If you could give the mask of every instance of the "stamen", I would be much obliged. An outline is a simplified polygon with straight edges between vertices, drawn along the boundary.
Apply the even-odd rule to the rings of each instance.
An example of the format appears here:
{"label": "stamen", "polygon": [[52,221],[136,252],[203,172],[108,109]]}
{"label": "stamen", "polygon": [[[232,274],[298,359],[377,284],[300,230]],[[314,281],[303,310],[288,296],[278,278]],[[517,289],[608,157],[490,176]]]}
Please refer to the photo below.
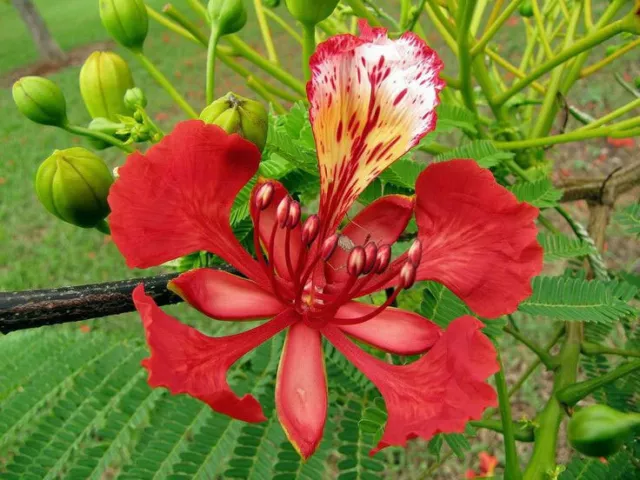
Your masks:
{"label": "stamen", "polygon": [[408,251],[408,259],[413,265],[416,269],[419,265],[421,260],[422,254],[422,248],[420,240],[416,239],[413,243]]}
{"label": "stamen", "polygon": [[331,322],[343,325],[351,325],[365,322],[375,317],[381,313],[389,307],[395,300],[400,292],[404,288],[397,286],[392,295],[388,297],[386,301],[381,305],[373,311],[368,314],[364,315],[360,317],[350,318],[334,318]]}
{"label": "stamen", "polygon": [[326,262],[331,257],[335,250],[337,246],[339,238],[339,234],[333,234],[324,241],[321,248],[320,253],[321,258]]}
{"label": "stamen", "polygon": [[407,289],[411,287],[415,283],[416,277],[416,268],[413,263],[409,259],[403,266],[400,272],[400,282],[399,286],[402,288]]}
{"label": "stamen", "polygon": [[303,226],[302,231],[302,241],[304,245],[308,247],[314,242],[317,237],[319,232],[319,228],[320,224],[318,215],[315,214],[308,217]]}
{"label": "stamen", "polygon": [[291,201],[290,197],[286,195],[280,202],[277,208],[276,212],[276,216],[277,222],[280,228],[285,228],[287,224],[289,217],[289,213]]}
{"label": "stamen", "polygon": [[365,245],[364,249],[365,255],[365,263],[364,268],[362,274],[369,274],[373,269],[376,263],[378,248],[374,242],[370,242]]}
{"label": "stamen", "polygon": [[301,216],[301,211],[300,204],[295,201],[291,201],[290,204],[288,213],[287,226],[290,230],[291,229],[295,228],[298,224],[300,220]]}
{"label": "stamen", "polygon": [[265,210],[271,204],[275,190],[273,185],[270,181],[262,185],[257,191],[254,199],[256,207],[260,210]]}
{"label": "stamen", "polygon": [[275,273],[274,251],[275,247],[274,248],[276,234],[278,230],[278,223],[274,222],[272,229],[268,246],[268,250],[269,266],[268,276],[270,280],[272,287],[274,295],[280,299],[283,303],[287,303],[279,288]]}
{"label": "stamen", "polygon": [[375,264],[374,269],[377,274],[383,273],[388,267],[390,262],[391,256],[391,245],[385,244],[378,247],[377,252],[376,260]]}
{"label": "stamen", "polygon": [[351,251],[347,259],[347,271],[350,276],[355,277],[360,276],[363,272],[365,266],[366,260],[366,256],[364,247],[359,246],[355,246]]}

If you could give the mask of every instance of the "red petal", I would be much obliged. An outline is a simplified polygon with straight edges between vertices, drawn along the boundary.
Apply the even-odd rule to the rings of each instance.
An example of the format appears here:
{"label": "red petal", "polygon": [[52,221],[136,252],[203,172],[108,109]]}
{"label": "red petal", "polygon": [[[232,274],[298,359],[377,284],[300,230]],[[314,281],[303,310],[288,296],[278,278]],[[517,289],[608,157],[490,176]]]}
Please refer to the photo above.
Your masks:
{"label": "red petal", "polygon": [[[372,319],[362,323],[353,325],[342,325],[338,326],[342,331],[371,345],[388,352],[403,355],[411,355],[425,352],[437,342],[441,335],[441,329],[437,325],[415,313],[395,308],[388,308]],[[344,318],[356,318],[368,314],[377,308],[373,305],[356,302],[349,302],[341,307],[335,317]]]}
{"label": "red petal", "polygon": [[233,234],[229,222],[230,209],[237,194],[256,172],[261,156],[256,146],[237,135],[229,135],[216,125],[206,125],[197,119],[178,123],[173,132],[143,154],[137,152],[129,156],[124,166],[119,169],[119,177],[110,190],[109,203],[112,211],[110,222],[113,239],[130,267],[148,268],[193,252],[204,250],[219,255],[245,274],[261,278],[262,273],[252,258],[241,246]]}
{"label": "red petal", "polygon": [[416,218],[419,229],[418,234],[422,244],[422,260],[416,277],[420,280],[433,280],[443,283],[480,315],[487,317],[494,317],[513,312],[521,301],[532,293],[530,282],[542,269],[543,252],[536,239],[537,231],[534,221],[538,214],[537,209],[525,203],[519,203],[514,195],[496,182],[490,171],[481,168],[473,160],[453,160],[446,162],[431,164],[419,177],[416,186]]}
{"label": "red petal", "polygon": [[[354,219],[342,230],[341,234],[349,238],[354,245],[363,245],[371,240],[379,246],[385,244],[393,244],[403,232],[412,216],[415,202],[413,197],[401,195],[387,195],[376,200],[356,215]],[[333,268],[328,266],[325,270],[328,279],[332,282],[342,283],[350,277],[344,267],[349,253],[342,248],[338,247],[332,256],[330,263]]]}
{"label": "red petal", "polygon": [[[260,220],[259,229],[261,242],[267,252],[268,251],[273,227],[277,222],[276,215],[277,208],[281,200],[287,196],[288,192],[284,186],[278,182],[272,180],[260,179],[254,188],[251,197],[253,199],[261,185],[268,181],[274,186],[274,195],[269,207],[260,212]],[[286,263],[286,228],[277,228],[274,244],[274,265],[279,275],[287,280],[291,280]],[[301,221],[297,226],[290,231],[290,236],[289,243],[291,263],[294,274],[298,264],[301,247]],[[255,226],[258,210],[254,201],[252,201],[250,211]]]}
{"label": "red petal", "polygon": [[321,199],[319,212],[325,234],[333,232],[351,205],[368,184],[388,166],[419,142],[421,138],[435,127],[435,108],[438,103],[438,94],[445,84],[438,77],[443,65],[437,55],[415,34],[408,32],[395,40],[388,39],[386,29],[370,29],[363,21],[360,25],[363,34],[359,37],[348,35],[337,35],[320,44],[310,60],[312,77],[307,86],[311,120],[318,154],[321,179]]}
{"label": "red petal", "polygon": [[306,459],[314,453],[322,437],[327,413],[327,385],[320,333],[299,321],[289,329],[281,358],[277,377],[276,396],[277,413],[287,437],[302,457]]}
{"label": "red petal", "polygon": [[260,404],[252,395],[246,395],[240,398],[230,389],[226,379],[227,370],[241,357],[296,321],[298,316],[290,311],[285,311],[272,320],[244,333],[216,338],[207,336],[173,318],[162,311],[149,296],[145,295],[143,286],[139,285],[133,292],[134,303],[142,319],[151,356],[143,360],[142,364],[149,372],[148,384],[153,387],[167,387],[173,394],[186,393],[208,404],[213,410],[247,422],[259,422],[265,420]]}
{"label": "red petal", "polygon": [[480,418],[485,408],[497,405],[495,391],[484,381],[499,369],[493,344],[479,331],[484,324],[472,317],[465,316],[454,320],[430,351],[414,363],[402,366],[388,364],[364,352],[347,339],[339,329],[329,324],[323,329],[323,333],[332,344],[373,382],[385,400],[388,418],[383,435],[378,445],[371,453],[392,445],[404,446],[407,440],[417,437],[429,439],[438,433],[463,432],[467,420]]}
{"label": "red petal", "polygon": [[186,272],[170,282],[168,288],[176,293],[191,305],[203,313],[214,318],[224,320],[248,320],[272,317],[282,312],[286,308],[272,294],[262,289],[255,282],[218,270],[202,268]]}

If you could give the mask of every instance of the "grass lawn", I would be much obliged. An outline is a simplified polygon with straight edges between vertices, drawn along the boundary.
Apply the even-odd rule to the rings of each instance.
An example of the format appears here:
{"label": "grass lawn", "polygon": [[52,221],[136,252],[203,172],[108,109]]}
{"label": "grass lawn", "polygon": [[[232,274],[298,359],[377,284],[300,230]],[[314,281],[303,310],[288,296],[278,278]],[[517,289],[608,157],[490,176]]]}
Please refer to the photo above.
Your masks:
{"label": "grass lawn", "polygon": [[[148,271],[129,271],[111,239],[96,231],[86,231],[56,220],[38,203],[32,184],[38,166],[53,150],[86,144],[84,140],[57,129],[33,124],[20,115],[13,104],[10,88],[0,87],[0,291],[34,289],[121,279],[135,275],[146,275]],[[198,111],[204,107],[204,50],[164,30],[152,21],[145,51]],[[108,39],[99,19],[98,0],[35,0],[56,39],[65,50]],[[37,55],[27,31],[10,5],[0,2],[0,77],[15,69],[37,61]],[[570,99],[577,107],[590,108],[592,113],[601,114],[622,104],[624,94],[619,86],[603,75],[580,84]],[[181,112],[127,52],[117,46],[113,48],[129,61],[136,83],[146,91],[151,102],[147,110],[168,130],[174,122],[184,118]],[[78,85],[79,66],[73,66],[49,76],[59,84],[66,96],[71,122],[86,125],[90,119],[81,100]],[[553,150],[560,167],[575,170],[587,170],[605,146],[603,139]],[[276,26],[272,26],[283,65],[294,74],[300,73],[299,48]],[[130,314],[90,323],[94,329],[140,329],[137,315]],[[221,66],[218,69],[217,94],[221,95],[229,91],[246,92],[242,79]],[[505,340],[505,363],[522,371],[532,356],[522,347]],[[619,71],[631,75],[640,75],[640,53],[636,51],[610,66],[605,72]],[[539,405],[537,386],[541,373],[515,398],[527,406],[520,410],[533,412]],[[252,9],[249,24],[241,33],[242,38],[260,51],[264,51]],[[552,327],[549,321],[543,329],[538,325],[522,325],[529,336],[542,342]],[[521,38],[510,37],[506,31],[502,51],[508,56],[520,46]],[[111,149],[101,154],[112,168],[121,164],[125,157],[119,152]],[[197,317],[189,307],[175,306],[170,311],[184,319],[192,320]],[[148,4],[160,9],[167,0],[147,0]],[[178,0],[173,4],[186,11],[186,1]],[[380,2],[389,4],[392,12],[397,1]],[[278,11],[284,16],[289,16],[282,5]],[[72,324],[56,328],[77,328],[77,324]],[[488,441],[496,437],[482,437]],[[478,443],[477,449],[487,444]]]}

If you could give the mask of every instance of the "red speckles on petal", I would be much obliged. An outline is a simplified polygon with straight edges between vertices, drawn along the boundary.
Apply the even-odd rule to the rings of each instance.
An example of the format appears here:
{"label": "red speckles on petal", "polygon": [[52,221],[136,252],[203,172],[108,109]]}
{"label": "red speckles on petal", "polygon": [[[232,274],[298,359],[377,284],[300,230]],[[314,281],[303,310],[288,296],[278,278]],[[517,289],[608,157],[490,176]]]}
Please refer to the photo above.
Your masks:
{"label": "red speckles on petal", "polygon": [[[405,88],[397,95],[393,102],[393,106],[396,106],[406,95],[409,89]],[[415,98],[414,101],[415,103]]]}

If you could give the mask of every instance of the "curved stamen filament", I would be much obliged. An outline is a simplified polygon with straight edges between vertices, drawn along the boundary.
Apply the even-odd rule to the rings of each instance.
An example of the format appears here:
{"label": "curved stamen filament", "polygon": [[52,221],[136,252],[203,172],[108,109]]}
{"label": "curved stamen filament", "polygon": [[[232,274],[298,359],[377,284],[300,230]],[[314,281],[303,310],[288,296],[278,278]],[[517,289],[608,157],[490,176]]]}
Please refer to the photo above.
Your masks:
{"label": "curved stamen filament", "polygon": [[373,311],[368,314],[364,315],[360,317],[352,318],[334,318],[332,323],[335,323],[345,325],[350,325],[362,323],[371,319],[375,317],[381,313],[389,307],[395,300],[402,289],[401,287],[396,287],[392,295],[388,297],[386,301],[381,305]]}
{"label": "curved stamen filament", "polygon": [[279,298],[282,302],[287,303],[279,288],[278,283],[276,279],[275,270],[274,251],[275,239],[278,228],[278,223],[276,220],[273,225],[268,247],[269,269],[268,274],[272,287],[274,295]]}

